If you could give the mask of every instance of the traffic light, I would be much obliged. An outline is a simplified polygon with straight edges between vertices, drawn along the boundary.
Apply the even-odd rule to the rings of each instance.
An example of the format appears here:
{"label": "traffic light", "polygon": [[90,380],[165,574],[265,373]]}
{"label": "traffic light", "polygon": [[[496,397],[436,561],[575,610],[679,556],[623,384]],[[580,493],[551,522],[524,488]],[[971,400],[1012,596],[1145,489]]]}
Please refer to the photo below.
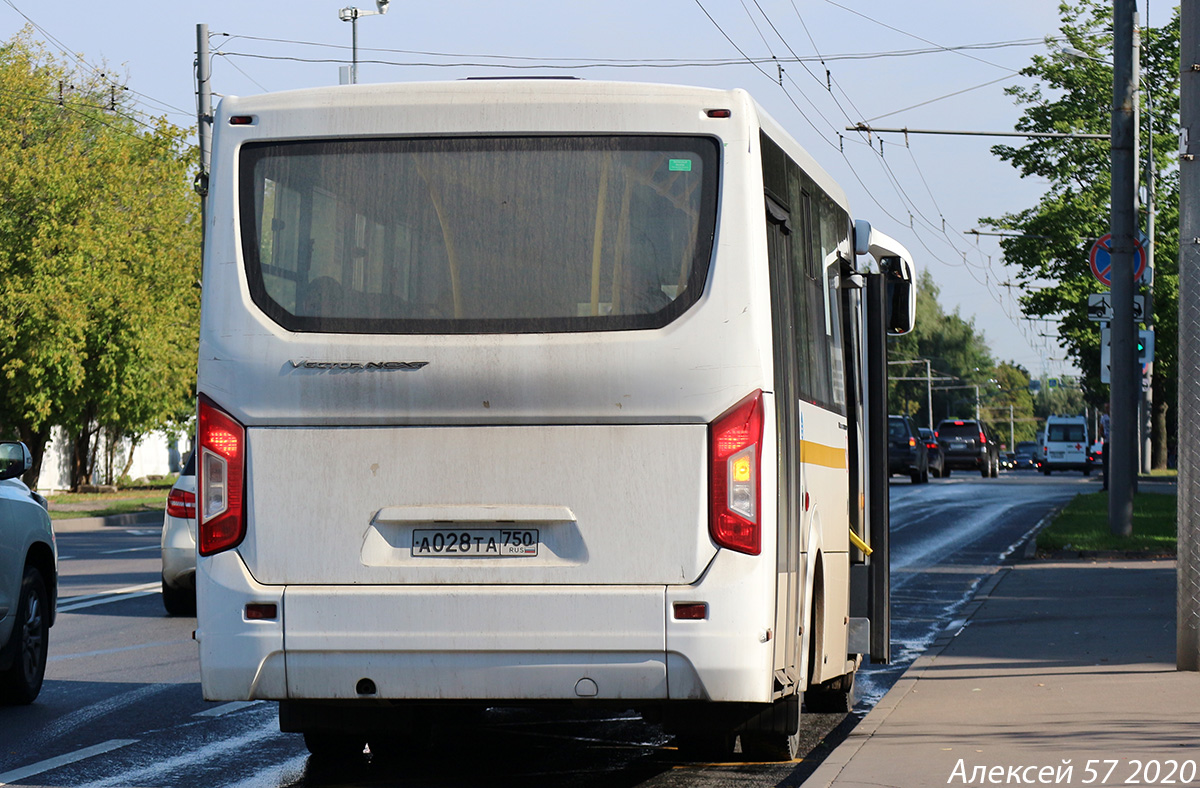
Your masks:
{"label": "traffic light", "polygon": [[1136,359],[1139,364],[1153,363],[1154,359],[1154,329],[1143,329],[1138,332],[1136,348]]}

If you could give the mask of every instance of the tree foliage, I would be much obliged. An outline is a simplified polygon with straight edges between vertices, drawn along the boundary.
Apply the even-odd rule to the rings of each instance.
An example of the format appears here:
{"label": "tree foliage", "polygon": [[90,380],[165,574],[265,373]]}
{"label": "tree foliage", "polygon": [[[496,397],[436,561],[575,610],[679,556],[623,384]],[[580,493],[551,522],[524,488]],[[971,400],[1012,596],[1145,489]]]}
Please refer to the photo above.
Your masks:
{"label": "tree foliage", "polygon": [[51,426],[64,426],[76,445],[72,484],[84,481],[90,469],[88,454],[91,438],[104,428],[137,437],[186,412],[193,391],[197,329],[200,228],[198,200],[191,187],[192,148],[185,142],[188,132],[161,119],[142,120],[101,74],[78,72],[45,52],[26,31],[0,46],[0,328],[0,426],[27,441],[38,463]]}
{"label": "tree foliage", "polygon": [[[1020,304],[1026,316],[1056,320],[1065,350],[1083,372],[1082,387],[1092,406],[1107,400],[1107,389],[1100,382],[1100,331],[1086,313],[1087,295],[1105,289],[1089,271],[1089,251],[1095,240],[1109,231],[1111,169],[1109,144],[1106,140],[1034,139],[1019,147],[998,144],[992,151],[1026,176],[1045,180],[1047,189],[1035,207],[980,221],[992,227],[1022,233],[1002,242],[1007,264],[1012,265],[1025,292]],[[1175,401],[1178,285],[1178,171],[1172,159],[1177,146],[1179,98],[1179,9],[1166,26],[1141,30],[1142,110],[1139,114],[1143,172],[1152,138],[1156,202],[1153,307],[1156,342],[1154,372],[1155,432],[1155,466],[1165,465],[1168,405]],[[1034,57],[1022,74],[1035,80],[1034,86],[1007,89],[1024,111],[1017,130],[1108,134],[1111,121],[1112,93],[1112,6],[1095,0],[1075,0],[1059,5],[1063,46]],[[1084,52],[1083,59],[1064,53],[1066,47]]]}
{"label": "tree foliage", "polygon": [[992,425],[1007,444],[1011,423],[1016,440],[1030,439],[1036,431],[1028,372],[1012,363],[996,364],[984,339],[978,332],[972,319],[962,318],[957,309],[947,314],[938,300],[940,290],[927,269],[919,274],[915,329],[909,334],[889,340],[890,379],[889,412],[913,415],[919,425],[937,424],[943,418],[975,418],[977,391],[980,418]]}

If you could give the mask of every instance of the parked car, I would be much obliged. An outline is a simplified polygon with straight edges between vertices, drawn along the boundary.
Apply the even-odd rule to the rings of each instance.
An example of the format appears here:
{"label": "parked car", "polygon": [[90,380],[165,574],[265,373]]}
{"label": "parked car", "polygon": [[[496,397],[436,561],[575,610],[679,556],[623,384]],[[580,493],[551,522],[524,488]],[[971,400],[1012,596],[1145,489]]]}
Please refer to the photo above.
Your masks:
{"label": "parked car", "polygon": [[1019,470],[1026,469],[1033,469],[1037,467],[1039,444],[1034,441],[1021,441],[1016,443],[1015,452],[1015,469]]}
{"label": "parked car", "polygon": [[164,607],[170,615],[194,615],[196,606],[195,578],[196,560],[196,491],[195,452],[189,457],[168,495],[161,540],[162,566],[162,599]]}
{"label": "parked car", "polygon": [[926,446],[929,472],[937,478],[941,478],[944,474],[944,457],[935,432],[929,428],[919,428],[919,433]]}
{"label": "parked car", "polygon": [[30,704],[37,698],[42,685],[48,657],[49,630],[55,621],[57,593],[57,551],[55,538],[44,498],[31,491],[19,477],[32,466],[32,455],[23,443],[15,441],[0,442],[0,594],[0,704]]}
{"label": "parked car", "polygon": [[944,476],[949,476],[952,470],[974,470],[980,472],[983,478],[994,478],[998,476],[999,468],[999,444],[991,430],[980,421],[961,419],[949,419],[941,421],[937,429],[938,441],[942,449],[944,457]]}
{"label": "parked car", "polygon": [[888,422],[889,458],[888,462],[889,476],[899,473],[909,475],[912,483],[916,484],[928,482],[929,472],[927,449],[925,443],[911,419],[907,416],[889,415]]}

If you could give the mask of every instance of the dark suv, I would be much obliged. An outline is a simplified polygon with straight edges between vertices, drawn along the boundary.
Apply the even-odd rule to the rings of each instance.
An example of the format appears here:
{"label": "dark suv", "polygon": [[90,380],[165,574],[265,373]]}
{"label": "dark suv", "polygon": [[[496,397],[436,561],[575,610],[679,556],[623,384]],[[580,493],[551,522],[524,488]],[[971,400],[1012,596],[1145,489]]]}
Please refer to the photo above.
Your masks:
{"label": "dark suv", "polygon": [[928,482],[929,476],[928,457],[925,442],[911,419],[906,416],[889,415],[888,420],[888,463],[889,477],[894,474],[907,474],[911,479],[912,483],[916,484]]}
{"label": "dark suv", "polygon": [[948,477],[953,469],[980,471],[982,478],[996,478],[999,472],[999,444],[989,427],[976,420],[948,419],[940,423],[937,430],[938,441],[942,449],[944,462],[943,476]]}

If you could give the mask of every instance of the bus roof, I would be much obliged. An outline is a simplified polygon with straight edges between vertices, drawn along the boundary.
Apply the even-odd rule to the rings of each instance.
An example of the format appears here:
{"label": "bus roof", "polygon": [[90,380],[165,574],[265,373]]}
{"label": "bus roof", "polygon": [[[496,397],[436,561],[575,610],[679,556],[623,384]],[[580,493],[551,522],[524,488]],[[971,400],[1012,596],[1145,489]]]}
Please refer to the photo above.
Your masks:
{"label": "bus roof", "polygon": [[[308,88],[244,97],[226,96],[218,108],[218,124],[227,124],[230,117],[265,113],[273,115],[295,113],[286,130],[275,124],[262,137],[322,137],[348,135],[386,135],[424,133],[664,133],[701,133],[727,136],[764,129],[831,198],[849,212],[845,192],[788,133],[745,90],[630,82],[592,81],[570,78],[490,78],[451,81],[365,84]],[[353,120],[338,111],[373,108],[380,110],[374,119],[359,117]],[[732,119],[706,118],[705,109],[732,109]],[[751,130],[737,121],[745,116],[754,121]]]}

